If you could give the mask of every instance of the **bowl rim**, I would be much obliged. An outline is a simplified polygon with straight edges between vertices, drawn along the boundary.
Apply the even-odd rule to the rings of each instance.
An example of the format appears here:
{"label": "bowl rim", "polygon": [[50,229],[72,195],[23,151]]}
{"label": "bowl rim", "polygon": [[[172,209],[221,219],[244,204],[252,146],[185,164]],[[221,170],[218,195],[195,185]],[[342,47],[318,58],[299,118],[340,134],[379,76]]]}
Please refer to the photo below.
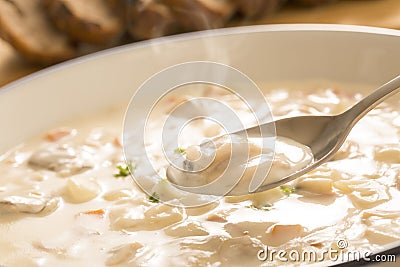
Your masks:
{"label": "bowl rim", "polygon": [[95,52],[75,58],[50,66],[27,75],[12,82],[0,87],[0,96],[11,89],[23,84],[28,83],[32,80],[51,74],[53,72],[77,65],[81,63],[86,62],[103,57],[149,46],[153,46],[161,44],[209,37],[234,35],[239,34],[266,32],[279,32],[302,31],[310,31],[315,32],[319,31],[334,32],[343,32],[366,33],[380,35],[395,36],[400,37],[400,30],[386,28],[367,26],[340,24],[268,24],[264,25],[256,25],[232,27],[206,30],[178,34],[125,44],[118,46]]}

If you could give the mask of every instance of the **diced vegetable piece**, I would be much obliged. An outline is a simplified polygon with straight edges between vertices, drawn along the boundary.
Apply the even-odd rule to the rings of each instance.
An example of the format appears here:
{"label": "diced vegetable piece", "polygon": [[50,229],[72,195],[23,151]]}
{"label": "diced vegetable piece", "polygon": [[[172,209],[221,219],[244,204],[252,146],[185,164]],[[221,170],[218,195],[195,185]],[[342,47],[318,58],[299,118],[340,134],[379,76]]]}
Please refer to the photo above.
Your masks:
{"label": "diced vegetable piece", "polygon": [[[218,253],[221,257],[221,261],[225,263],[235,263],[234,266],[257,266],[261,264],[257,257],[257,254],[259,250],[264,248],[264,246],[258,239],[250,237],[246,235],[245,236],[237,237],[224,240],[218,249]],[[254,257],[249,257],[249,255],[254,255]],[[227,265],[230,266],[230,264]]]}
{"label": "diced vegetable piece", "polygon": [[400,163],[400,147],[396,147],[395,145],[390,145],[388,146],[384,146],[380,148],[376,149],[374,157],[375,160],[387,163]]}
{"label": "diced vegetable piece", "polygon": [[310,193],[317,194],[329,195],[333,193],[332,190],[332,185],[333,183],[331,179],[325,178],[305,178],[296,184],[296,189],[300,191],[305,191]]}
{"label": "diced vegetable piece", "polygon": [[113,266],[118,265],[125,264],[136,256],[138,250],[144,246],[136,241],[135,243],[127,244],[122,245],[114,248],[108,252],[108,254],[112,254],[107,258],[106,262],[106,266]]}
{"label": "diced vegetable piece", "polygon": [[186,221],[177,225],[173,225],[169,227],[164,230],[167,235],[175,237],[197,236],[205,236],[210,234],[202,227],[202,226],[199,222],[193,221]]}
{"label": "diced vegetable piece", "polygon": [[119,189],[121,190],[116,190],[110,191],[104,194],[103,198],[108,201],[114,201],[122,199],[130,199],[132,198],[137,194],[131,190],[125,189]]}
{"label": "diced vegetable piece", "polygon": [[83,177],[73,177],[69,178],[66,184],[66,191],[68,200],[74,203],[81,203],[89,201],[93,199],[98,196],[101,191],[101,188],[97,182],[93,178]]}
{"label": "diced vegetable piece", "polygon": [[102,209],[99,209],[95,210],[91,210],[84,212],[78,213],[81,214],[88,215],[92,215],[102,217],[104,217],[105,213],[106,212]]}
{"label": "diced vegetable piece", "polygon": [[110,212],[110,217],[111,225],[112,229],[119,230],[123,229],[131,231],[148,230],[157,230],[162,229],[168,226],[183,220],[184,214],[182,209],[161,204],[162,205],[156,205],[146,208],[144,211],[140,209],[135,211],[131,206],[127,207],[116,209]]}
{"label": "diced vegetable piece", "polygon": [[280,224],[276,224],[267,229],[267,244],[273,246],[278,246],[287,242],[297,237],[301,237],[304,232],[304,227],[298,224],[288,225]]}
{"label": "diced vegetable piece", "polygon": [[46,134],[44,138],[48,141],[53,142],[60,140],[60,139],[69,135],[71,135],[76,131],[72,129],[64,127],[60,128],[59,128],[52,130],[51,130],[48,132]]}

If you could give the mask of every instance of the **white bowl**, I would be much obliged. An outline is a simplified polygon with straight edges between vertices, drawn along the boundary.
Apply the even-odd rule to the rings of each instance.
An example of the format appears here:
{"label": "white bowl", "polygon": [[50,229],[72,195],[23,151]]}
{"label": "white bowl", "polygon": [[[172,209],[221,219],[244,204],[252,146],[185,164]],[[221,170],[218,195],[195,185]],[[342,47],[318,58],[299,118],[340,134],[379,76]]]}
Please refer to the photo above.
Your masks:
{"label": "white bowl", "polygon": [[[118,104],[126,104],[136,89],[150,76],[166,67],[189,61],[213,61],[227,64],[240,70],[256,81],[302,80],[319,78],[336,80],[346,82],[361,82],[378,85],[400,73],[400,31],[379,28],[331,25],[268,25],[216,30],[182,35],[137,43],[115,48],[60,64],[24,78],[5,87],[0,90],[0,122],[2,126],[0,144],[0,153],[32,136],[69,118],[103,109]],[[389,247],[395,247],[400,244],[393,244]]]}

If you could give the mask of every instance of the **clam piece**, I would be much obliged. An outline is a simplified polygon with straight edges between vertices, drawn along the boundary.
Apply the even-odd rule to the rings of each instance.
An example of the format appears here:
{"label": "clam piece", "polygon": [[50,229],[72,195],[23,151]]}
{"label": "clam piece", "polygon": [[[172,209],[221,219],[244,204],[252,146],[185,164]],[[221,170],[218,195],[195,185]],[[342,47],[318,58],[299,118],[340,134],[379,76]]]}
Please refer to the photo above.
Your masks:
{"label": "clam piece", "polygon": [[29,159],[28,164],[34,167],[38,168],[45,169],[56,172],[65,176],[73,175],[79,173],[83,172],[89,169],[93,168],[93,162],[91,161],[92,155],[84,150],[77,149],[65,144],[57,144],[53,145],[50,145],[42,148],[33,153]]}
{"label": "clam piece", "polygon": [[0,214],[15,214],[20,213],[39,214],[50,213],[54,211],[58,206],[59,201],[55,199],[36,198],[32,197],[11,196],[7,196],[0,200]]}

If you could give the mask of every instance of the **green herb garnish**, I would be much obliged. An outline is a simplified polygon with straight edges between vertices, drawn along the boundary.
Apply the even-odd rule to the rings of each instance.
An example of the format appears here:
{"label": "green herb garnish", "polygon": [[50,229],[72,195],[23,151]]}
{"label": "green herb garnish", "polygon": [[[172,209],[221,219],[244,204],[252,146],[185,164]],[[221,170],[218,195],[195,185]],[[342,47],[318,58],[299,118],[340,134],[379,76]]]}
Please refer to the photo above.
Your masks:
{"label": "green herb garnish", "polygon": [[295,188],[294,187],[284,186],[280,186],[280,190],[286,195],[289,196],[290,194],[295,192]]}
{"label": "green herb garnish", "polygon": [[247,208],[256,209],[254,210],[259,210],[270,211],[272,208],[272,204],[268,204],[270,203],[266,204],[262,206],[258,206],[252,205],[246,206]]}
{"label": "green herb garnish", "polygon": [[133,164],[132,166],[132,161],[130,161],[129,164],[125,165],[125,167],[124,167],[121,165],[116,166],[116,167],[119,171],[119,172],[114,174],[114,177],[125,177],[131,174],[131,172],[134,168]]}
{"label": "green herb garnish", "polygon": [[153,203],[159,203],[160,199],[159,195],[155,192],[153,192],[152,195],[149,196],[148,200]]}
{"label": "green herb garnish", "polygon": [[176,153],[179,153],[180,154],[185,152],[185,149],[181,148],[177,148],[173,151]]}

